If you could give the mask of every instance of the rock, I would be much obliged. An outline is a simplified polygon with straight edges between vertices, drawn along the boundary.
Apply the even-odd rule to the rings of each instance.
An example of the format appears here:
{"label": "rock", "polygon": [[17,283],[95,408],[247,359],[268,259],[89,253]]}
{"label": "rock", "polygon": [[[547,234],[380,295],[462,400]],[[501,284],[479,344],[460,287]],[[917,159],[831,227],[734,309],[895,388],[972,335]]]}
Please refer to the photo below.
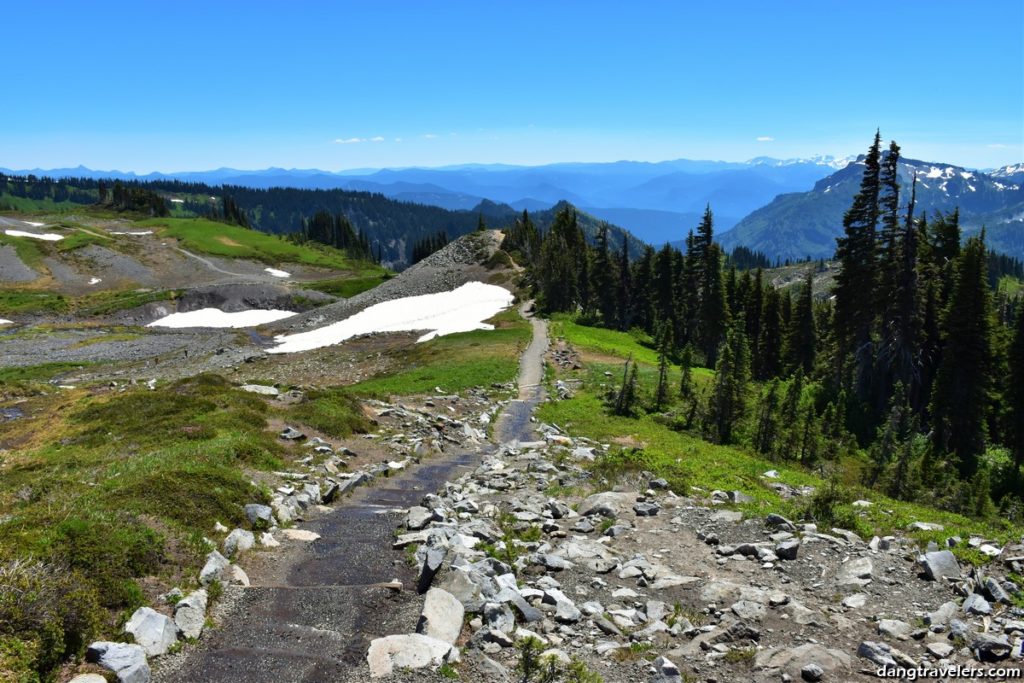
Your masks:
{"label": "rock", "polygon": [[857,557],[846,561],[840,567],[837,573],[836,580],[840,586],[863,586],[871,582],[873,571],[873,564],[870,558],[864,557]]}
{"label": "rock", "polygon": [[71,679],[68,683],[107,683],[107,678],[101,675],[92,673],[88,673],[84,674],[80,674]]}
{"label": "rock", "polygon": [[281,530],[281,535],[290,540],[306,542],[312,542],[321,538],[321,536],[315,532],[307,530],[294,528],[290,528]]}
{"label": "rock", "polygon": [[273,386],[254,384],[246,384],[239,387],[240,390],[251,393],[268,396],[275,397],[279,395],[279,390]]}
{"label": "rock", "polygon": [[655,490],[665,490],[669,489],[669,484],[667,480],[663,478],[657,478],[649,481],[648,488]]}
{"label": "rock", "polygon": [[200,636],[205,624],[205,617],[208,601],[208,595],[206,590],[201,589],[192,593],[177,603],[174,608],[174,621],[177,627],[185,638],[194,639]]}
{"label": "rock", "polygon": [[139,607],[125,625],[124,630],[132,635],[136,643],[142,647],[147,656],[157,656],[165,654],[171,646],[177,642],[177,626],[170,618],[148,607]]}
{"label": "rock", "polygon": [[793,648],[764,650],[758,653],[755,662],[756,668],[785,674],[792,680],[804,677],[803,670],[811,666],[820,668],[825,676],[839,675],[833,680],[848,680],[842,674],[848,672],[852,663],[851,657],[843,651],[827,648],[817,643],[808,643]]}
{"label": "rock", "polygon": [[730,609],[739,619],[744,620],[758,621],[764,618],[766,614],[766,607],[762,604],[755,602],[742,600],[733,604]]}
{"label": "rock", "polygon": [[98,641],[89,645],[86,654],[87,661],[95,663],[104,668],[115,673],[120,683],[149,683],[151,674],[144,649],[139,644],[129,644],[104,641]]}
{"label": "rock", "polygon": [[779,559],[788,560],[796,560],[801,542],[796,539],[784,541],[778,544],[775,549],[775,554]]}
{"label": "rock", "polygon": [[625,509],[632,505],[637,494],[616,492],[604,492],[592,495],[583,500],[576,511],[582,516],[599,515],[605,517],[615,518]]}
{"label": "rock", "polygon": [[237,565],[230,565],[225,572],[225,580],[231,585],[238,585],[248,587],[250,582],[247,575],[242,568]]}
{"label": "rock", "polygon": [[254,528],[263,529],[273,526],[274,521],[272,508],[266,505],[258,504],[247,504],[244,508],[247,519]]}
{"label": "rock", "polygon": [[277,547],[281,545],[275,538],[271,532],[262,532],[259,541],[261,546],[268,547]]}
{"label": "rock", "polygon": [[417,632],[453,645],[458,638],[463,625],[464,608],[461,602],[448,592],[438,588],[430,588],[426,594],[424,604],[417,626]]}
{"label": "rock", "polygon": [[205,586],[215,581],[223,581],[226,571],[230,564],[229,560],[215,550],[207,555],[206,561],[200,573],[200,583]]}
{"label": "rock", "polygon": [[409,510],[406,517],[406,525],[408,529],[413,531],[423,529],[428,526],[431,521],[434,521],[435,517],[434,511],[420,506],[412,506]]}
{"label": "rock", "polygon": [[445,576],[439,587],[454,595],[462,604],[466,611],[477,612],[482,608],[483,598],[479,580],[474,580],[475,575],[468,570],[453,567]]}
{"label": "rock", "polygon": [[825,672],[821,666],[815,663],[809,663],[801,668],[800,674],[802,679],[813,683],[822,680]]}
{"label": "rock", "polygon": [[448,548],[439,541],[437,536],[431,536],[425,545],[426,549],[417,584],[417,591],[422,594],[429,589],[438,571],[443,564],[448,552]]}
{"label": "rock", "polygon": [[849,596],[843,599],[842,604],[845,607],[852,609],[857,609],[864,606],[866,604],[868,596],[863,593],[858,593]]}
{"label": "rock", "polygon": [[891,648],[888,644],[871,641],[864,641],[859,646],[857,652],[858,656],[865,658],[879,666],[895,667],[896,663],[891,653]]}
{"label": "rock", "polygon": [[563,623],[577,623],[582,617],[581,612],[575,605],[561,590],[555,588],[551,588],[544,591],[543,602],[550,604],[554,604],[556,608],[555,617],[556,621]]}
{"label": "rock", "polygon": [[712,514],[711,519],[712,522],[737,523],[743,520],[743,512],[732,510],[719,510]]}
{"label": "rock", "polygon": [[458,661],[458,650],[448,643],[422,634],[402,634],[373,639],[366,656],[371,678],[378,678],[390,675],[394,670],[415,669],[440,666],[443,662]]}
{"label": "rock", "polygon": [[950,644],[945,642],[931,642],[926,645],[926,649],[929,653],[938,658],[943,659],[947,658],[954,652],[956,648]]}
{"label": "rock", "polygon": [[1003,660],[1009,656],[1012,646],[1005,635],[980,634],[976,634],[970,642],[969,647],[975,654],[975,657],[982,662],[995,662]]}
{"label": "rock", "polygon": [[224,554],[228,557],[233,557],[240,553],[251,549],[255,544],[255,535],[250,531],[236,528],[226,537],[223,544],[224,550]]}
{"label": "rock", "polygon": [[878,630],[879,634],[892,638],[905,641],[913,630],[912,624],[899,620],[887,619],[883,619],[878,622]]}
{"label": "rock", "polygon": [[736,621],[721,629],[709,638],[707,642],[712,645],[722,643],[729,643],[752,640],[756,641],[760,639],[760,631],[756,628],[752,627],[741,621]]}
{"label": "rock", "polygon": [[766,516],[766,524],[771,527],[788,531],[795,531],[796,529],[795,525],[790,521],[784,517],[774,513],[772,513]]}
{"label": "rock", "polygon": [[289,426],[279,433],[279,438],[290,441],[298,441],[306,438],[305,434]]}
{"label": "rock", "polygon": [[661,508],[661,506],[654,502],[644,502],[642,503],[636,503],[633,507],[635,514],[642,517],[647,516],[653,516],[657,515]]}
{"label": "rock", "polygon": [[973,593],[964,600],[962,607],[965,613],[979,615],[987,615],[992,613],[992,607],[985,598],[978,594]]}
{"label": "rock", "polygon": [[949,601],[942,605],[936,610],[927,614],[924,619],[926,624],[934,626],[939,625],[946,626],[950,621],[958,612],[958,607],[955,602]]}
{"label": "rock", "polygon": [[650,683],[682,683],[681,672],[675,664],[663,656],[659,656],[652,664],[654,671],[654,676],[650,679]]}
{"label": "rock", "polygon": [[961,571],[958,563],[953,553],[948,550],[926,552],[921,558],[919,562],[926,577],[931,580],[940,581],[948,578],[957,579],[961,577]]}
{"label": "rock", "polygon": [[985,591],[989,598],[996,602],[1007,605],[1012,604],[1012,601],[1008,593],[998,581],[992,577],[987,577],[984,583]]}
{"label": "rock", "polygon": [[914,522],[908,525],[908,530],[913,531],[940,531],[944,530],[943,525],[935,523],[920,522]]}

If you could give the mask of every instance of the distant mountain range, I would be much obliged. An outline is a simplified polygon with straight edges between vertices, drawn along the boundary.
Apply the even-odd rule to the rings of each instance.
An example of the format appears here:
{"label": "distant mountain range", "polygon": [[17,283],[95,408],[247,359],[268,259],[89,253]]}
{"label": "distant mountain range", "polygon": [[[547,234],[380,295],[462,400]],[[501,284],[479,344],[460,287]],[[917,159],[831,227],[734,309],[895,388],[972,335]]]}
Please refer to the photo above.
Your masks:
{"label": "distant mountain range", "polygon": [[[392,199],[459,211],[484,213],[500,221],[511,211],[545,212],[565,200],[587,213],[587,228],[594,231],[591,216],[628,230],[634,237],[656,246],[668,241],[679,244],[710,203],[716,217],[716,232],[727,250],[742,245],[762,252],[774,259],[822,258],[832,256],[845,212],[859,186],[863,168],[861,159],[822,156],[805,159],[755,158],[743,163],[684,159],[660,162],[563,163],[538,166],[468,164],[435,168],[360,169],[339,172],[274,168],[252,171],[225,168],[196,172],[137,174],[84,168],[38,169],[1,172],[59,177],[120,178],[147,181],[176,180],[257,188],[337,189],[378,193]],[[950,210],[959,205],[962,224],[968,234],[986,226],[990,246],[1002,252],[1024,258],[1024,163],[986,171],[971,170],[950,164],[903,159],[899,168],[906,199],[914,173],[918,178],[917,211]]]}
{"label": "distant mountain range", "polygon": [[[903,207],[908,203],[913,176],[917,176],[916,213],[930,215],[937,211],[950,211],[959,206],[961,225],[965,234],[973,234],[985,227],[989,246],[1000,252],[1024,258],[1024,164],[1009,166],[987,172],[973,171],[953,165],[902,158],[899,168]],[[835,239],[842,234],[842,219],[860,185],[863,172],[863,161],[860,157],[856,162],[816,182],[810,191],[783,194],[746,216],[730,231],[719,236],[727,250],[741,245],[763,252],[773,258],[826,258],[832,255],[836,246]]]}
{"label": "distant mountain range", "polygon": [[368,169],[334,172],[311,169],[268,169],[248,172],[227,168],[197,172],[136,174],[117,171],[98,171],[84,167],[3,171],[18,175],[31,174],[58,177],[118,178],[142,180],[178,179],[215,185],[226,184],[257,188],[286,187],[309,189],[341,189],[377,192],[394,199],[432,205],[455,210],[472,210],[484,199],[531,211],[549,208],[565,200],[595,216],[624,227],[643,240],[656,245],[683,238],[688,230],[696,226],[707,203],[712,204],[719,232],[727,230],[752,211],[766,204],[779,194],[803,190],[851,160],[826,157],[780,160],[762,156],[744,163],[679,159],[661,162],[564,163],[539,166],[483,165],[475,164],[436,168]]}

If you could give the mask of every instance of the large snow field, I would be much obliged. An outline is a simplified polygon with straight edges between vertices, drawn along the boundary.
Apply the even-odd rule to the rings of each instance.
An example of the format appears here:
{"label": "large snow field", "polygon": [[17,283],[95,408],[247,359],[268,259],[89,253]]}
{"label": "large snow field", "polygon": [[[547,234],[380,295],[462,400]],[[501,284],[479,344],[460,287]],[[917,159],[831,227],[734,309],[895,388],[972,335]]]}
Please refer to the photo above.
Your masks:
{"label": "large snow field", "polygon": [[310,350],[340,343],[355,336],[377,332],[428,331],[417,340],[423,342],[438,336],[475,330],[491,330],[493,325],[482,322],[512,305],[513,295],[503,288],[478,282],[470,282],[452,291],[402,298],[376,304],[344,320],[311,331],[276,337],[277,346],[269,349],[268,353],[287,353]]}

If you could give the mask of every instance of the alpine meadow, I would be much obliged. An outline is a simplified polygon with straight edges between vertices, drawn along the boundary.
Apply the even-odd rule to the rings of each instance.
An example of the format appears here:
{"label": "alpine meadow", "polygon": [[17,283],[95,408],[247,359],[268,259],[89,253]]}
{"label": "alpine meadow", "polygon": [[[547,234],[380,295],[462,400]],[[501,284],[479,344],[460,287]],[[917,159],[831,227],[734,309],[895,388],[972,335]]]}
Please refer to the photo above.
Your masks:
{"label": "alpine meadow", "polygon": [[1019,2],[804,4],[581,3],[284,3],[126,5],[8,6],[7,106],[0,107],[0,683],[593,683],[836,682],[884,680],[1016,680],[1024,674],[1024,7]]}

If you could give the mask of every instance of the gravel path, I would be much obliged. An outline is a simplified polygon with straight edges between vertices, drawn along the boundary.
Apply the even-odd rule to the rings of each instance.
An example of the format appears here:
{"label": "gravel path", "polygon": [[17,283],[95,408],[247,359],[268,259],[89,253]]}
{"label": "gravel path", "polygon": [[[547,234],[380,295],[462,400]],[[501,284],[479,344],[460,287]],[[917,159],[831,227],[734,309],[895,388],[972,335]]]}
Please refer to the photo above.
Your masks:
{"label": "gravel path", "polygon": [[[365,654],[372,638],[414,630],[423,600],[415,591],[416,575],[398,551],[392,551],[393,532],[406,508],[418,504],[425,494],[437,490],[481,459],[479,449],[438,455],[371,488],[362,488],[332,511],[302,526],[321,535],[314,543],[287,546],[274,562],[265,562],[249,575],[253,585],[237,594],[223,618],[223,626],[204,635],[197,648],[163,662],[154,674],[154,683],[228,683],[353,682],[366,680]],[[543,356],[547,341],[545,323],[534,320],[534,339],[521,358],[520,392],[533,398],[511,402],[517,415],[512,419],[500,418],[504,432],[516,439],[529,440],[532,427],[527,417],[540,396],[538,383],[543,371]],[[399,592],[380,585],[397,578],[405,587]]]}

